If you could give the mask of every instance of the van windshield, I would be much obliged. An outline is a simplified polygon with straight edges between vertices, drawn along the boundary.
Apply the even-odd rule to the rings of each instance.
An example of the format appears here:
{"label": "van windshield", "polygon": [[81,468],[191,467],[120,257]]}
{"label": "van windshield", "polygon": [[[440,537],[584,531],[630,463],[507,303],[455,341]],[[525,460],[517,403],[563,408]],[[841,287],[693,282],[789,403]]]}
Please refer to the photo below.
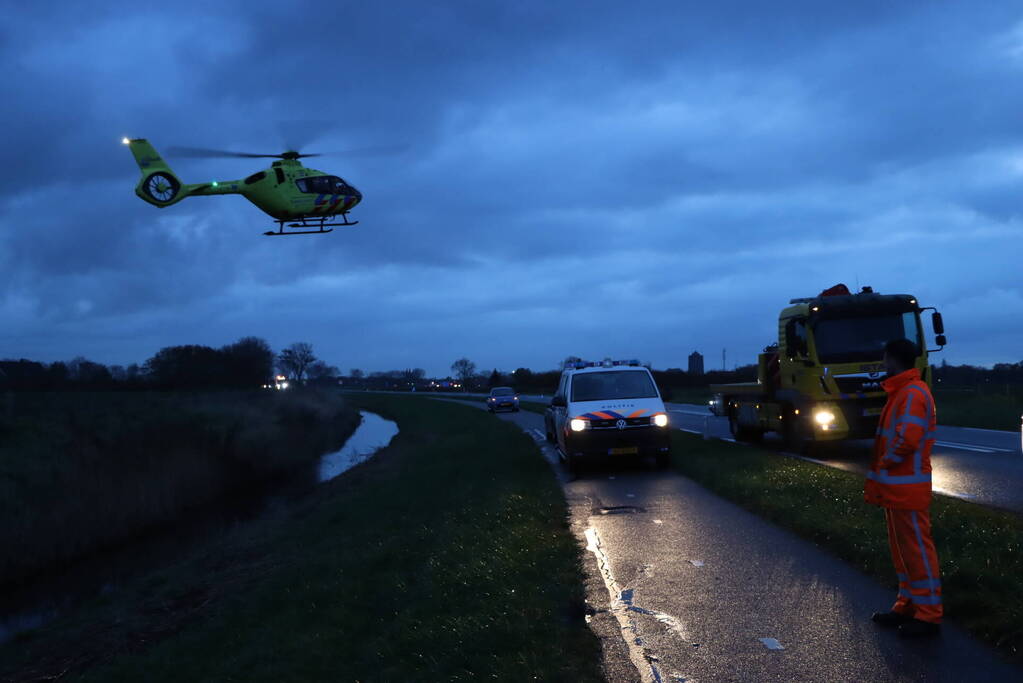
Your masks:
{"label": "van windshield", "polygon": [[656,398],[658,394],[650,376],[647,372],[639,370],[623,370],[577,374],[572,379],[571,401],[587,401],[644,398]]}

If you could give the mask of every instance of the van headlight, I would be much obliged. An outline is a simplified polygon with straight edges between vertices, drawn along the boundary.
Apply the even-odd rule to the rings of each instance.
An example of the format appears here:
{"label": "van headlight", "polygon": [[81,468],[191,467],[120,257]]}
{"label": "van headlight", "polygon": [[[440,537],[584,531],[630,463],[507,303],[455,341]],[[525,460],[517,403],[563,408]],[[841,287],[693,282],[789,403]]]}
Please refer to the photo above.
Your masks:
{"label": "van headlight", "polygon": [[658,427],[667,427],[669,421],[667,415],[663,413],[655,414],[651,419],[652,424]]}
{"label": "van headlight", "polygon": [[589,421],[584,419],[577,418],[573,418],[570,422],[570,427],[572,431],[579,432],[583,431],[589,428]]}
{"label": "van headlight", "polygon": [[835,420],[835,414],[829,410],[822,409],[815,411],[814,418],[818,425],[825,427],[830,426]]}

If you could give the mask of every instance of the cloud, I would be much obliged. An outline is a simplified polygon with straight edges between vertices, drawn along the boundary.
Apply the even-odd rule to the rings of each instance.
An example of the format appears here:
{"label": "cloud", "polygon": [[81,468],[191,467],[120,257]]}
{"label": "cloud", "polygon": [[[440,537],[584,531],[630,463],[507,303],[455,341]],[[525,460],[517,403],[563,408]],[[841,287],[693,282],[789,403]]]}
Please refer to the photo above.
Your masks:
{"label": "cloud", "polygon": [[[550,366],[568,354],[637,356],[661,366],[680,366],[693,348],[748,363],[776,332],[776,313],[791,297],[810,295],[838,281],[912,293],[948,312],[950,362],[1015,361],[1020,317],[998,318],[1017,298],[1023,146],[1018,125],[1019,21],[1012,8],[944,3],[871,3],[848,6],[654,3],[641,12],[612,3],[487,5],[473,2],[320,4],[184,3],[171,8],[65,5],[44,20],[31,11],[13,11],[1,37],[9,160],[0,171],[0,305],[2,354],[54,359],[83,354],[104,362],[136,362],[173,343],[223,344],[254,333],[278,346],[309,340],[330,363],[370,370],[419,365],[440,374],[456,356],[469,355],[482,367]],[[361,224],[325,237],[266,239],[267,217],[241,197],[194,198],[160,211],[132,196],[139,172],[119,140],[122,135],[147,137],[162,151],[179,144],[272,153],[292,144],[314,152],[374,145],[405,144],[406,151],[372,157],[310,158],[310,166],[346,177],[366,195],[354,214]],[[185,181],[240,178],[260,168],[262,160],[172,158],[166,158]]]}

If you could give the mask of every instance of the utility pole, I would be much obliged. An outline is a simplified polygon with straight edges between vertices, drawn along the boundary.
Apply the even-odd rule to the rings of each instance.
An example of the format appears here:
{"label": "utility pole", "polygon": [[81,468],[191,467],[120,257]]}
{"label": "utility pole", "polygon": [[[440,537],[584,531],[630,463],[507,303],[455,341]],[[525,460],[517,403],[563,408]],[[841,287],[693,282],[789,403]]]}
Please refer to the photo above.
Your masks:
{"label": "utility pole", "polygon": [[726,361],[726,349],[722,348],[722,370],[725,371],[727,370]]}

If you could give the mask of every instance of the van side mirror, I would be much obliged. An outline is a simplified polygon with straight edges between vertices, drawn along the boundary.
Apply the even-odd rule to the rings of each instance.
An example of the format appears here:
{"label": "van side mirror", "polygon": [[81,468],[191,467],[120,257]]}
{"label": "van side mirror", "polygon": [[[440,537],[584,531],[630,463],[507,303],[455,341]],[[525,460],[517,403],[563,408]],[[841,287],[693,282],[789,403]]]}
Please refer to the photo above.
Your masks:
{"label": "van side mirror", "polygon": [[[934,331],[937,335],[943,335],[945,330],[944,329],[942,316],[941,316],[940,312],[933,312],[932,315],[932,324]],[[939,341],[938,343],[942,345],[945,343]]]}
{"label": "van side mirror", "polygon": [[565,396],[554,396],[551,401],[550,404],[551,407],[567,407],[567,402]]}

